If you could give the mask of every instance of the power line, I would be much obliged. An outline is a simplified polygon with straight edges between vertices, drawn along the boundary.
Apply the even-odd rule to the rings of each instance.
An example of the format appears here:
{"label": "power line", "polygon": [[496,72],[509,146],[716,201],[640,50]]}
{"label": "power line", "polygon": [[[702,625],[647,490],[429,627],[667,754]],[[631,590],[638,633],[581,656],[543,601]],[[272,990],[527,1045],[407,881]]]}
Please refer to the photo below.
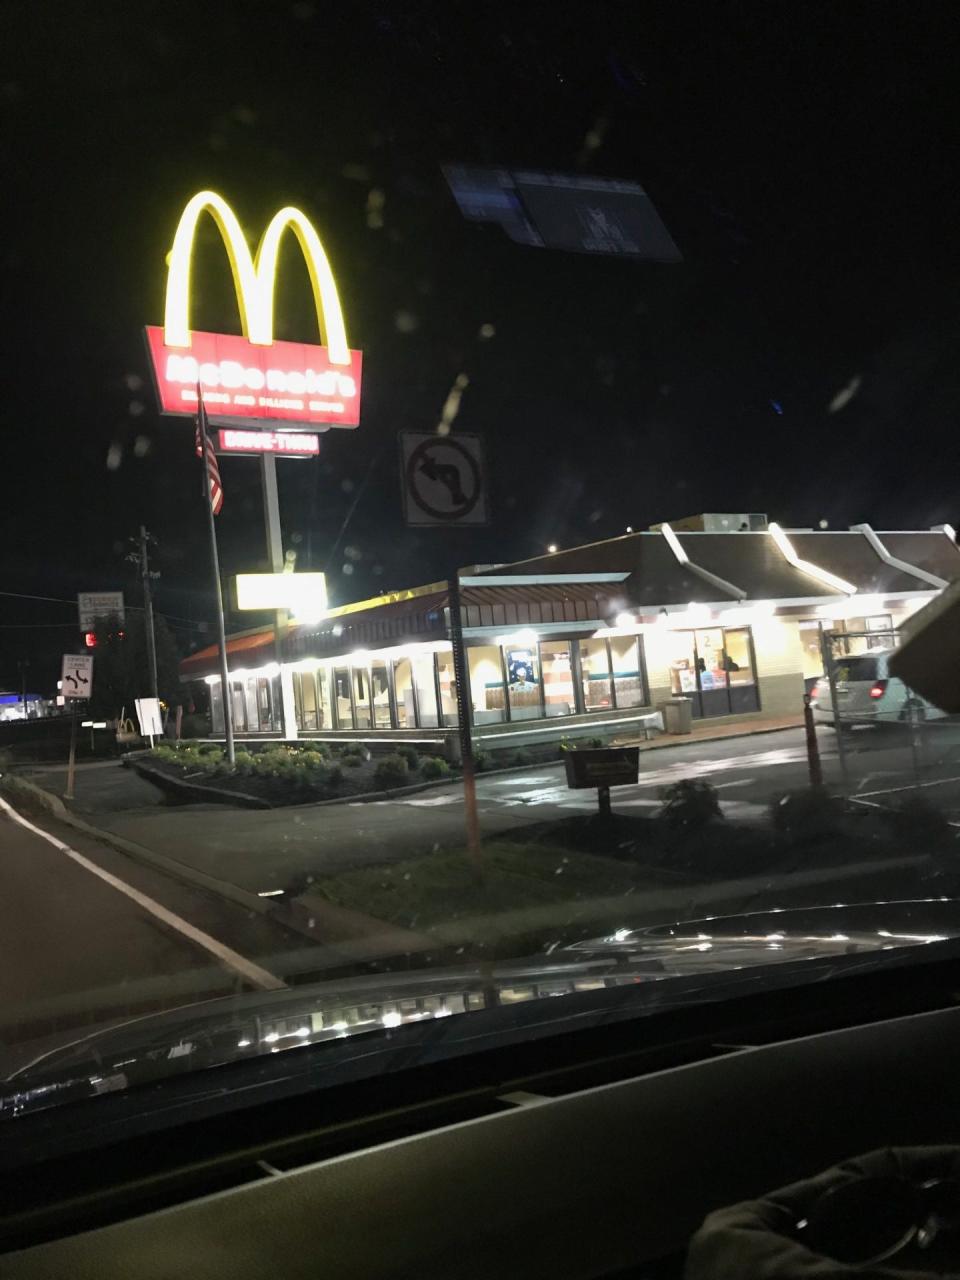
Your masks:
{"label": "power line", "polygon": [[[76,599],[53,597],[6,591],[0,591],[0,596],[19,599],[56,603],[65,603],[77,607]],[[205,624],[194,619],[190,619],[177,615],[173,615],[156,611],[167,620],[180,622],[201,630],[205,629]],[[132,604],[125,603],[124,608],[134,611],[143,612],[145,607]]]}

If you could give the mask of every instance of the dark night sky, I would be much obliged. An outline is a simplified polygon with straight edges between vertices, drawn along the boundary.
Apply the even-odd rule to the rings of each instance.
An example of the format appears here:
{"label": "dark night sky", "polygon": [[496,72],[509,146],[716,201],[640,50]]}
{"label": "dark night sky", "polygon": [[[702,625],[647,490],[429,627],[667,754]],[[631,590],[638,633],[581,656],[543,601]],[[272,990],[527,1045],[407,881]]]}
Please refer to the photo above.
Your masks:
{"label": "dark night sky", "polygon": [[[284,540],[299,549],[298,567],[326,569],[335,601],[435,579],[459,564],[516,559],[701,510],[765,510],[785,523],[917,527],[958,518],[958,36],[947,5],[720,3],[710,5],[430,3],[168,3],[6,4],[0,8],[0,151],[5,193],[0,262],[4,554],[0,590],[71,598],[80,589],[134,588],[121,550],[142,519],[159,536],[160,609],[199,620],[209,613],[204,515],[189,423],[158,417],[145,361],[141,326],[162,321],[165,255],[185,199],[207,185],[228,197],[254,240],[276,207],[295,202],[314,217],[338,276],[351,344],[365,351],[361,429],[324,435],[322,461],[279,464]],[[526,249],[461,218],[439,171],[449,160],[586,172],[641,181],[686,257],[682,266],[659,266]],[[485,531],[405,530],[400,505],[395,433],[432,427],[457,373],[471,377],[455,428],[485,434],[495,517]],[[50,683],[52,656],[77,639],[62,623],[71,608],[0,597],[0,686],[15,683],[17,658],[32,657],[38,687]],[[256,463],[237,458],[222,464],[227,504],[218,525],[226,571],[262,567],[263,532]],[[236,331],[238,321],[224,257],[211,225],[201,244],[193,327]],[[284,273],[277,336],[314,339],[304,272],[292,249]],[[383,192],[383,226],[368,226],[370,191]],[[856,395],[834,413],[830,401],[857,378]]]}

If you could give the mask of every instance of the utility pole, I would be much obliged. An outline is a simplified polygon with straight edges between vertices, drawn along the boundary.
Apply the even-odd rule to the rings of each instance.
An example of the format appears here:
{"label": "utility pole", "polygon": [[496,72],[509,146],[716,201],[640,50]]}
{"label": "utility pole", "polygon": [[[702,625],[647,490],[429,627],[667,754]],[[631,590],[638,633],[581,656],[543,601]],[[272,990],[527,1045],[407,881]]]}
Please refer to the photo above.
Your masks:
{"label": "utility pole", "polygon": [[128,554],[127,559],[138,564],[142,586],[149,673],[149,685],[152,696],[159,701],[156,643],[153,608],[151,579],[160,576],[149,569],[149,544],[156,541],[141,524],[138,538],[129,540],[136,543],[136,550]]}

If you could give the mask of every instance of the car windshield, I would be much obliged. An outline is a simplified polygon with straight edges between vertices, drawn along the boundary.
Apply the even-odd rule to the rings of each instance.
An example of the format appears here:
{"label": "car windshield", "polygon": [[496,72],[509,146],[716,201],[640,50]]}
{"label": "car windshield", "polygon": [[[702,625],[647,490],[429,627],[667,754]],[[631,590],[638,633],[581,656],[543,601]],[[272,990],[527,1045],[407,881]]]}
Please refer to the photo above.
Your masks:
{"label": "car windshield", "polygon": [[953,692],[957,584],[954,318],[959,162],[951,131],[956,69],[950,23],[819,7],[707,6],[694,13],[609,3],[531,13],[522,5],[407,4],[49,5],[12,2],[0,14],[6,61],[0,87],[7,222],[0,258],[5,315],[2,468],[6,535],[0,606],[0,1127],[32,1111],[107,1093],[154,1105],[137,1082],[342,1054],[362,1036],[372,1055],[448,1033],[469,1054],[468,1024],[503,1039],[613,1000],[639,1020],[683,990],[689,1007],[747,971],[756,987],[889,963],[891,950],[920,965],[960,935],[960,706]]}

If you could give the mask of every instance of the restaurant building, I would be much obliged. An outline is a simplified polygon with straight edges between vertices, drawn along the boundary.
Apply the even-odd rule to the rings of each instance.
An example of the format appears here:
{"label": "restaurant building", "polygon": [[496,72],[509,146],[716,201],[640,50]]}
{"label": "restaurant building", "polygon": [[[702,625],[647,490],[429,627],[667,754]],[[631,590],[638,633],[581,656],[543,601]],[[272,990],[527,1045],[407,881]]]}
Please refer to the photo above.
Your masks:
{"label": "restaurant building", "polygon": [[[821,632],[849,633],[848,651],[888,647],[899,623],[960,575],[960,555],[952,529],[882,532],[861,524],[847,531],[785,530],[761,516],[695,517],[510,565],[476,567],[460,572],[461,613],[469,680],[468,696],[474,745],[491,750],[585,736],[613,737],[661,727],[660,707],[675,696],[689,699],[694,720],[800,717],[804,692],[822,671]],[[435,583],[329,609],[322,622],[289,627],[279,652],[272,626],[228,638],[230,689],[236,734],[252,738],[365,739],[370,745],[409,741],[455,757],[459,744],[447,583]],[[207,681],[215,735],[224,733],[217,648],[211,645],[181,663],[181,679]],[[284,682],[296,722],[283,725]]]}

